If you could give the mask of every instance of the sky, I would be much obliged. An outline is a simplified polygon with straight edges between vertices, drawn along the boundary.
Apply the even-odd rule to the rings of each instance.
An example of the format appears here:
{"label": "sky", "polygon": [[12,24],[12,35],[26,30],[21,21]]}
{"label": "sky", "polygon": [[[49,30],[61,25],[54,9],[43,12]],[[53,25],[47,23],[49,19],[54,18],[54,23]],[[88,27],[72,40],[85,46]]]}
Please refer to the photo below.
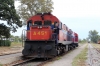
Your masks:
{"label": "sky", "polygon": [[[100,36],[100,31],[99,26],[100,28],[99,24],[100,26],[100,0],[51,0],[54,2],[53,6],[54,8],[52,14],[59,18],[60,21],[65,24],[71,29],[75,32],[78,33],[80,39],[87,38],[88,36],[88,32],[91,30],[97,30],[99,33]],[[20,27],[16,33],[11,33],[11,34],[16,36],[20,36],[23,29],[26,29],[26,27],[22,27],[21,29]],[[16,10],[19,3],[17,1],[15,4]]]}
{"label": "sky", "polygon": [[79,38],[83,39],[84,38],[88,37],[88,32],[91,30],[97,30],[99,33],[100,36],[100,31],[99,26],[100,28],[99,24],[100,26],[100,0],[54,0],[54,9],[53,14],[55,15],[64,23],[70,28],[74,31],[78,33],[79,34]]}

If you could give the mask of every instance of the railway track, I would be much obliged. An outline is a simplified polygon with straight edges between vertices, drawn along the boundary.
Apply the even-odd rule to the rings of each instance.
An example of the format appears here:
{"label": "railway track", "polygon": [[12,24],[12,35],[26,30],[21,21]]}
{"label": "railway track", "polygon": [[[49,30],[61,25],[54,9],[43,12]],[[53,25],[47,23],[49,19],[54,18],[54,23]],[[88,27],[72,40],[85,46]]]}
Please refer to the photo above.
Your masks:
{"label": "railway track", "polygon": [[22,59],[18,61],[17,61],[14,63],[9,64],[8,66],[40,66],[45,62],[47,62],[51,59],[47,60],[41,58],[41,59],[34,58],[31,58],[27,59]]}
{"label": "railway track", "polygon": [[91,45],[93,44],[88,44],[88,66],[100,66],[100,51],[96,48]]}
{"label": "railway track", "polygon": [[4,56],[14,54],[20,53],[22,52],[18,52],[14,53],[2,54],[0,56]]}
{"label": "railway track", "polygon": [[30,59],[24,59],[19,61],[19,62],[12,64],[10,65],[13,66],[21,66],[30,61],[36,58],[32,58]]}
{"label": "railway track", "polygon": [[95,46],[94,49],[99,53],[100,53],[100,49],[99,51]]}
{"label": "railway track", "polygon": [[[69,52],[73,51],[71,50],[69,51],[64,53],[51,59],[45,60],[47,59],[39,59],[33,58],[27,59],[23,59],[16,63],[11,64],[10,66],[41,66],[46,63],[53,60],[57,59],[59,57],[63,56]],[[73,50],[74,50],[74,49],[73,48]]]}

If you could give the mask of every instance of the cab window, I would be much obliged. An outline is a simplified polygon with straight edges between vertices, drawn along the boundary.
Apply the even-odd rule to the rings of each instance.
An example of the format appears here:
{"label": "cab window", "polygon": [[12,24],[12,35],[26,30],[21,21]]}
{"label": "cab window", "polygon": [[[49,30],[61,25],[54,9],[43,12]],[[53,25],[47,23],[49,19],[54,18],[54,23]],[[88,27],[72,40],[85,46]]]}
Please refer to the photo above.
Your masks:
{"label": "cab window", "polygon": [[42,25],[42,21],[36,21],[35,20],[34,25]]}
{"label": "cab window", "polygon": [[47,20],[48,21],[44,21],[44,25],[51,25],[52,24],[51,21]]}
{"label": "cab window", "polygon": [[62,29],[62,24],[63,23],[59,22],[59,29]]}
{"label": "cab window", "polygon": [[32,26],[32,20],[30,20],[26,23],[28,23],[27,26],[27,30],[30,30],[30,26]]}

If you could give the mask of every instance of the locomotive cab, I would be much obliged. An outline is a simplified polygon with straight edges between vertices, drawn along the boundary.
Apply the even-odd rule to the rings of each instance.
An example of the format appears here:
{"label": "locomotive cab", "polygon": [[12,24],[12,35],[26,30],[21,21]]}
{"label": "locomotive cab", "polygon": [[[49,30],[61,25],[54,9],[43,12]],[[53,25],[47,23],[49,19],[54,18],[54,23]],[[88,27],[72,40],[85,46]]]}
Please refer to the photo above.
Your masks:
{"label": "locomotive cab", "polygon": [[[29,40],[38,41],[42,40],[46,41],[50,40],[48,41],[53,40],[55,40],[51,37],[53,37],[53,32],[54,24],[53,26],[50,20],[43,21],[45,22],[39,21],[32,22],[32,20],[30,20],[28,21],[27,30],[28,30],[27,33],[27,39]],[[34,37],[35,37],[35,38],[34,39]]]}

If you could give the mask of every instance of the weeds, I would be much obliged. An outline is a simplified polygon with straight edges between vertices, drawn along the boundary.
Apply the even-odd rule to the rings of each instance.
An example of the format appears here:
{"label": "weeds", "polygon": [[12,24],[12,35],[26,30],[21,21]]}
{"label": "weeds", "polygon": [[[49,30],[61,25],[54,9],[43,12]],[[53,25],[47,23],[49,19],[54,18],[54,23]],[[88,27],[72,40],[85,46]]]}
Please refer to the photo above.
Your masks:
{"label": "weeds", "polygon": [[82,50],[80,54],[75,57],[72,63],[72,66],[87,66],[85,64],[87,57],[87,52],[88,50],[87,45],[84,50]]}

